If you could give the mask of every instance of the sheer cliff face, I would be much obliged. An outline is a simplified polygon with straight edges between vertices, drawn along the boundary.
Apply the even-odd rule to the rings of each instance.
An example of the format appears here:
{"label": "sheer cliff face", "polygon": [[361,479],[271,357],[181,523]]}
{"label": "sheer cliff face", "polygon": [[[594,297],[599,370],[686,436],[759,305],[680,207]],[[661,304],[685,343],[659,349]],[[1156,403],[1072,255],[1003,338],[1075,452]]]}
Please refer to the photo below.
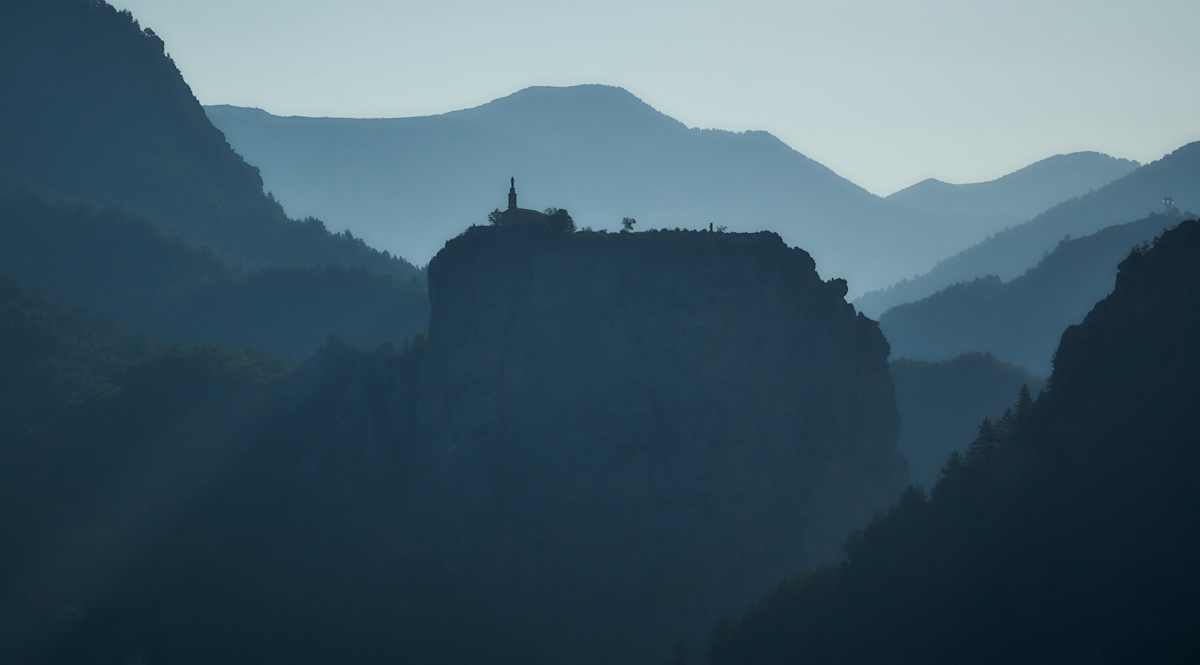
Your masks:
{"label": "sheer cliff face", "polygon": [[430,265],[431,325],[418,412],[416,505],[448,558],[487,562],[482,571],[534,597],[575,663],[661,655],[681,634],[698,637],[720,612],[734,611],[787,575],[836,555],[846,534],[897,493],[906,477],[896,446],[899,423],[886,362],[888,346],[875,323],[854,313],[841,280],[821,281],[808,254],[785,246],[776,235],[681,232],[565,235],[492,227],[476,228],[450,242]]}

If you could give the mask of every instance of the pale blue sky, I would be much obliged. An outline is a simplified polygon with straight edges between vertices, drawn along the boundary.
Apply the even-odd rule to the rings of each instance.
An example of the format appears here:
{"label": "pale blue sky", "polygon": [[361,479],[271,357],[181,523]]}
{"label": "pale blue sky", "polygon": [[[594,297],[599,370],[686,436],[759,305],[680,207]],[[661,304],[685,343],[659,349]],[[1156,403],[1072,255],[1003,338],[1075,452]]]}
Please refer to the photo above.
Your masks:
{"label": "pale blue sky", "polygon": [[1094,150],[1146,162],[1200,137],[1200,64],[1194,27],[1200,24],[1200,2],[1193,0],[992,0],[847,1],[835,2],[612,0],[600,2],[446,0],[417,2],[376,0],[114,0],[161,36],[201,103],[255,106],[280,115],[395,117],[433,114],[477,105],[527,86],[597,83],[621,86],[686,125],[734,130],[762,129],[881,196],[931,176],[954,183],[988,180],[1055,153]]}

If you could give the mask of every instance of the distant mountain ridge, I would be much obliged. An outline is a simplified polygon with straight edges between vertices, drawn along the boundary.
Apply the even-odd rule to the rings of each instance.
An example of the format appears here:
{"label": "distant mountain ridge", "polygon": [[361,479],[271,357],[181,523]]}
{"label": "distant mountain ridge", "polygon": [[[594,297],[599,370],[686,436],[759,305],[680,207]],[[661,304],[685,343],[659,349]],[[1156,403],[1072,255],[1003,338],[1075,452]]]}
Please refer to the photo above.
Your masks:
{"label": "distant mountain ridge", "polygon": [[[812,252],[831,277],[847,277],[854,283],[875,281],[871,274],[887,252],[881,247],[855,247],[851,236],[902,236],[888,204],[764,133],[741,134],[691,129],[659,113],[624,90],[605,86],[579,86],[571,88],[531,88],[475,108],[432,117],[367,120],[275,117],[261,111],[213,106],[206,110],[240,153],[263,166],[268,187],[293,210],[354,224],[356,233],[371,243],[424,261],[471,224],[483,224],[488,211],[503,206],[509,177],[515,175],[522,208],[540,209],[552,206],[567,208],[581,226],[614,229],[625,215],[640,220],[637,229],[726,226],[732,231],[752,231],[777,226],[788,242]],[[813,219],[844,219],[844,224],[812,224]]]}
{"label": "distant mountain ridge", "polygon": [[1175,204],[1181,211],[1200,210],[1200,142],[1193,142],[1092,192],[1056,205],[1028,222],[995,234],[983,242],[942,261],[928,272],[858,298],[853,304],[869,316],[878,316],[891,307],[923,298],[951,284],[970,280],[990,274],[1009,281],[1034,265],[1065,236],[1077,237],[1090,234],[1115,224],[1122,224],[1145,218],[1149,212],[1164,211],[1163,196],[1172,196]]}
{"label": "distant mountain ridge", "polygon": [[823,276],[846,278],[854,295],[928,269],[939,260],[974,243],[998,228],[982,214],[917,210],[877,197],[766,133],[692,129],[649,106],[628,91],[611,86],[585,85],[566,88],[531,87],[474,108],[421,118],[363,119],[277,117],[256,109],[221,106],[205,107],[210,117],[243,156],[262,167],[265,183],[294,214],[311,214],[348,225],[368,242],[423,262],[452,237],[473,224],[484,224],[487,212],[503,205],[509,177],[515,176],[523,208],[539,209],[551,206],[567,208],[581,226],[616,230],[622,217],[635,217],[643,229],[728,227],[730,231],[770,230],[813,255]]}
{"label": "distant mountain ridge", "polygon": [[[994,180],[969,184],[952,184],[933,179],[928,179],[885,197],[889,200],[918,211],[985,215],[1007,225],[1024,222],[1059,203],[1122,177],[1140,166],[1136,161],[1115,158],[1098,152],[1079,152],[1052,156]],[[1004,227],[998,226],[992,230],[997,231]]]}

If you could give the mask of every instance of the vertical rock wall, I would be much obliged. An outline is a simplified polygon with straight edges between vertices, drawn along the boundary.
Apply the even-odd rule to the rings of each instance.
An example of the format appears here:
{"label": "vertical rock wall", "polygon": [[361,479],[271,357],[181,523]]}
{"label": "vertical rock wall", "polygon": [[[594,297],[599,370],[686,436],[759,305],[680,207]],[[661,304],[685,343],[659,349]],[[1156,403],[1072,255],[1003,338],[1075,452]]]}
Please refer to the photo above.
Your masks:
{"label": "vertical rock wall", "polygon": [[786,247],[776,235],[681,232],[555,234],[533,230],[479,227],[448,243],[429,268],[432,317],[418,411],[415,507],[439,557],[497,586],[522,627],[543,636],[549,657],[566,662],[634,662],[657,658],[681,635],[697,643],[721,613],[737,611],[786,576],[837,556],[846,534],[897,494],[906,480],[904,463],[896,451],[899,423],[886,361],[889,347],[876,325],[846,304],[844,281],[821,281],[807,252]]}

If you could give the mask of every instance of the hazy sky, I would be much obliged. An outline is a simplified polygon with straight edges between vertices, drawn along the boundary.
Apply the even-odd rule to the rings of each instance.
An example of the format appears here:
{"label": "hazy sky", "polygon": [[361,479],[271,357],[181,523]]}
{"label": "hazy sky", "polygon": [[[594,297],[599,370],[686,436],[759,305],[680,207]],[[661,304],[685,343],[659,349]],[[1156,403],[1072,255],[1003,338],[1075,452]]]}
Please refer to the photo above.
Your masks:
{"label": "hazy sky", "polygon": [[1094,150],[1147,162],[1200,137],[1200,59],[1194,27],[1200,24],[1200,0],[990,0],[881,0],[824,2],[609,0],[605,2],[438,0],[115,0],[161,36],[201,103],[255,106],[280,115],[395,117],[433,114],[477,105],[531,85],[609,84],[624,87],[659,110],[691,126],[736,130],[763,129],[874,193],[885,195],[930,176],[957,183],[988,180],[1055,153]]}

